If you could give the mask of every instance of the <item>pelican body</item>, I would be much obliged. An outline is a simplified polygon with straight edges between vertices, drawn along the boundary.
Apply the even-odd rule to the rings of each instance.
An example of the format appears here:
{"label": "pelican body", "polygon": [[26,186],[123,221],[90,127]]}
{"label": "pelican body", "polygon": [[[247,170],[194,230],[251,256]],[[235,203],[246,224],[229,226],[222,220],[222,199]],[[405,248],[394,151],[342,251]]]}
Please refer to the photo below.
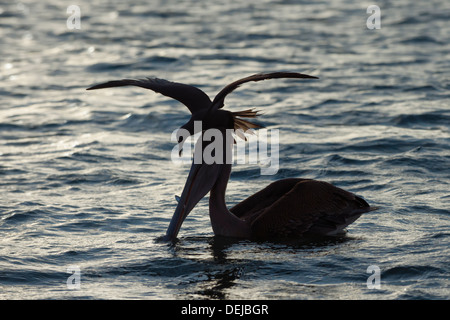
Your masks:
{"label": "pelican body", "polygon": [[[222,139],[222,161],[193,163],[180,198],[163,240],[174,241],[186,217],[201,199],[209,192],[209,214],[214,234],[227,237],[254,239],[295,238],[311,235],[337,235],[363,214],[376,209],[372,207],[362,198],[326,182],[308,179],[290,178],[276,181],[228,210],[225,200],[226,190],[231,171],[231,163],[227,163],[225,155],[230,154],[234,139]],[[112,81],[90,87],[88,90],[132,85],[149,89],[175,99],[187,106],[192,115],[189,121],[181,127],[194,134],[194,121],[202,120],[203,130],[218,129],[224,136],[229,129],[241,129],[245,131],[250,128],[259,128],[260,126],[242,118],[255,118],[259,114],[251,109],[239,112],[232,112],[222,109],[225,97],[242,84],[251,81],[281,78],[293,78],[316,79],[318,78],[300,73],[286,72],[256,74],[236,81],[223,88],[212,101],[202,90],[192,86],[156,78],[150,78],[138,80],[128,79]],[[212,141],[204,141],[197,143],[194,152],[203,152]],[[184,139],[179,139],[180,149],[184,143]],[[199,139],[204,139],[202,134]]]}

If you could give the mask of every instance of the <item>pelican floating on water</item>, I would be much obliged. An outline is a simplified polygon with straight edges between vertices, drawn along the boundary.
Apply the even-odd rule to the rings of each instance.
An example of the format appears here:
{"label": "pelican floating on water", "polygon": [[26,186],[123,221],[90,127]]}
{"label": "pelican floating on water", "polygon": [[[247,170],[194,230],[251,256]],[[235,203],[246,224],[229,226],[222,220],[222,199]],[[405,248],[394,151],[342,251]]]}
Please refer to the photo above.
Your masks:
{"label": "pelican floating on water", "polygon": [[[335,235],[341,232],[364,213],[377,209],[372,207],[362,198],[328,183],[309,179],[291,178],[276,181],[228,210],[225,200],[225,194],[231,171],[231,164],[222,159],[221,163],[193,162],[188,177],[171,222],[163,239],[172,241],[176,238],[184,220],[197,203],[209,192],[209,211],[212,228],[216,235],[239,238],[260,239],[299,237],[306,235]],[[149,89],[180,101],[189,109],[192,115],[189,121],[181,127],[194,135],[194,120],[202,121],[204,131],[211,128],[220,130],[225,136],[227,129],[240,129],[259,128],[260,126],[241,118],[254,118],[259,115],[251,109],[239,112],[231,112],[223,109],[225,96],[246,82],[280,78],[294,78],[317,79],[316,77],[292,72],[259,73],[233,82],[222,89],[212,101],[202,90],[192,86],[156,78],[149,78],[137,80],[127,79],[112,81],[90,87],[88,90],[132,85]],[[234,142],[223,142],[223,155],[229,154]],[[196,152],[202,152],[211,142],[206,141],[196,145]],[[185,141],[178,139],[181,146]]]}

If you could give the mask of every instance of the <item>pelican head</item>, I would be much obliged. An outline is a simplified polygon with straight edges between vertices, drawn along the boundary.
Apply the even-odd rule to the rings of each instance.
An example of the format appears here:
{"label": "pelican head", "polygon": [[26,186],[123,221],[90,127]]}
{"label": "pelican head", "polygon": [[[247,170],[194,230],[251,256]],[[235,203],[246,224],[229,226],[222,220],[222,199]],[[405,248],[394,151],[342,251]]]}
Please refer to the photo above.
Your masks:
{"label": "pelican head", "polygon": [[[221,126],[215,131],[223,137],[216,140],[206,140],[203,134],[200,136],[195,145],[194,158],[190,171],[181,195],[178,199],[178,203],[166,233],[166,235],[161,239],[171,241],[175,240],[177,236],[182,224],[188,215],[197,204],[207,193],[211,191],[223,175],[227,175],[226,180],[227,182],[231,168],[230,156],[234,139],[225,136],[231,132],[226,129],[232,129],[232,126]],[[214,157],[213,161],[209,160],[205,151],[209,149],[213,144],[218,147],[212,150]],[[200,163],[196,163],[195,159],[201,159]],[[228,171],[228,176],[225,172]]]}

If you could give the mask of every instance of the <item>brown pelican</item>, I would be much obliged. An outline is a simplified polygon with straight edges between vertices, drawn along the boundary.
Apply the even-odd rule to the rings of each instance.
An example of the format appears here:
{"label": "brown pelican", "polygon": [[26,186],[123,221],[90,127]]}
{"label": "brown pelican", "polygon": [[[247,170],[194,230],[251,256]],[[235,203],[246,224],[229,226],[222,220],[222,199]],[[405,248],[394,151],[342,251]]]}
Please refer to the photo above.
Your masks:
{"label": "brown pelican", "polygon": [[[306,235],[334,235],[341,232],[364,213],[375,210],[362,198],[326,182],[299,178],[282,179],[275,182],[228,210],[225,200],[225,194],[231,171],[231,163],[224,158],[209,165],[204,161],[192,164],[188,177],[174,214],[163,240],[175,240],[184,220],[197,203],[210,191],[209,210],[211,223],[214,233],[222,236],[255,239],[262,239],[286,237],[300,237]],[[244,129],[261,127],[240,117],[253,118],[259,115],[251,109],[240,112],[232,112],[220,109],[224,106],[224,98],[243,83],[278,78],[304,78],[317,79],[316,77],[290,72],[277,72],[252,75],[229,84],[220,91],[212,102],[204,92],[195,87],[160,79],[148,79],[137,80],[127,79],[109,82],[88,88],[87,90],[121,86],[132,85],[150,89],[177,100],[186,105],[192,114],[191,119],[182,127],[193,134],[195,120],[203,120],[203,131],[212,128],[219,130],[223,135],[227,134],[227,129]],[[225,158],[232,147],[233,140],[222,139],[229,142],[222,144],[222,154]],[[203,143],[197,143],[195,152],[202,152],[212,141],[203,141]]]}

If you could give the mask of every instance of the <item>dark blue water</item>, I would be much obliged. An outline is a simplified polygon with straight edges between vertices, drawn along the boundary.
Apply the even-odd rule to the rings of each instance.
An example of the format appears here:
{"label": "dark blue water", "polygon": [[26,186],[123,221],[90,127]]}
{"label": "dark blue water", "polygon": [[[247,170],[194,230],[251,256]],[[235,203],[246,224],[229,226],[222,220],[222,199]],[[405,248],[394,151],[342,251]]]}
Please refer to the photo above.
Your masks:
{"label": "dark blue water", "polygon": [[[450,295],[449,268],[450,202],[450,81],[448,5],[445,1],[380,1],[381,29],[368,30],[366,6],[356,1],[137,1],[132,4],[120,1],[77,1],[81,11],[81,30],[67,28],[67,4],[54,1],[0,2],[0,299],[448,299]],[[166,230],[190,167],[171,162],[171,133],[188,119],[190,113],[179,103],[140,88],[121,88],[98,91],[84,91],[93,84],[114,79],[155,76],[198,86],[212,97],[227,83],[254,73],[288,69],[318,76],[320,81],[277,80],[246,84],[226,98],[226,109],[234,111],[257,107],[264,112],[259,121],[269,129],[280,130],[280,169],[275,176],[261,176],[258,164],[242,164],[234,166],[226,197],[230,207],[278,178],[299,177],[324,180],[358,194],[381,210],[366,214],[349,227],[346,237],[288,242],[230,241],[214,237],[209,221],[207,199],[202,200],[185,221],[175,246],[156,241]],[[369,266],[379,267],[379,288],[368,288]],[[79,269],[79,289],[68,285],[72,266]]]}

